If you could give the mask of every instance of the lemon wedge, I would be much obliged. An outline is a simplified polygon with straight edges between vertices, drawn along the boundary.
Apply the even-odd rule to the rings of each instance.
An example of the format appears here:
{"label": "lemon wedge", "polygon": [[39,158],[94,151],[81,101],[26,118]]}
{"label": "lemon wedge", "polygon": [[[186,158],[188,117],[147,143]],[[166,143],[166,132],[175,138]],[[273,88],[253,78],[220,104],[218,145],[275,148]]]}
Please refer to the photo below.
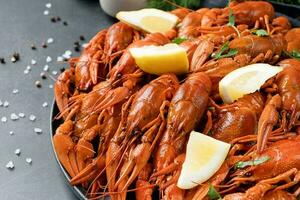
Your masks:
{"label": "lemon wedge", "polygon": [[230,148],[230,144],[217,140],[213,138],[197,132],[193,131],[190,135],[187,145],[186,157],[182,167],[181,173],[178,181],[177,186],[182,189],[190,189],[206,181],[216,173],[219,168],[220,168],[226,157]]}
{"label": "lemon wedge", "polygon": [[147,8],[149,9],[143,9],[135,11],[122,11],[117,13],[116,18],[123,22],[128,24],[136,28],[136,29],[140,29],[150,33],[158,32],[163,33],[165,33],[171,29],[176,25],[178,21],[178,17],[176,15],[157,9],[151,8]]}
{"label": "lemon wedge", "polygon": [[282,67],[274,66],[268,64],[262,63],[258,63],[256,64],[252,64],[235,70],[226,75],[219,83],[219,91],[221,97],[225,103],[231,103],[244,95],[252,93],[260,89],[261,86],[269,79],[274,76],[281,71],[282,71]]}
{"label": "lemon wedge", "polygon": [[130,48],[129,50],[131,54],[135,60],[136,64],[144,71],[151,74],[155,74],[159,75],[165,73],[171,72],[173,73],[180,74],[187,73],[189,68],[189,64],[187,54],[185,49],[176,44],[167,44],[163,46],[147,46],[136,48]]}

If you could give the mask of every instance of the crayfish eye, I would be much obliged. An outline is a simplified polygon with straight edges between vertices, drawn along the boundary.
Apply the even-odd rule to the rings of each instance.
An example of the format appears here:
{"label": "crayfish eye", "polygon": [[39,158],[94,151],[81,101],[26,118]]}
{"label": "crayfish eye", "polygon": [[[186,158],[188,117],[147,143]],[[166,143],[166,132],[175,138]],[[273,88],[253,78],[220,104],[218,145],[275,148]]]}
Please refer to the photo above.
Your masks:
{"label": "crayfish eye", "polygon": [[251,172],[247,172],[245,175],[245,176],[249,177],[253,174]]}
{"label": "crayfish eye", "polygon": [[121,73],[117,73],[117,78],[121,78],[122,76],[122,74]]}

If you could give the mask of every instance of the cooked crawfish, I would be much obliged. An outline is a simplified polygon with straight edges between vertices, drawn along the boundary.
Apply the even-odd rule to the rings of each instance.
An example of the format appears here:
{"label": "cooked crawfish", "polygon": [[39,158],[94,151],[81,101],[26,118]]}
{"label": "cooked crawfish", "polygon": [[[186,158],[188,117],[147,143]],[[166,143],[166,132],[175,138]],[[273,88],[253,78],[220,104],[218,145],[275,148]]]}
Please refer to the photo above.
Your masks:
{"label": "cooked crawfish", "polygon": [[222,141],[226,142],[230,142],[234,139],[247,135],[254,134],[258,126],[258,120],[264,108],[264,98],[259,92],[255,92],[255,93],[247,95],[239,99],[235,102],[229,105],[213,107],[216,109],[217,117],[214,117],[215,120],[212,123],[211,135],[215,138]]}
{"label": "cooked crawfish", "polygon": [[234,2],[229,5],[228,7],[224,8],[223,12],[218,18],[216,22],[218,24],[226,24],[228,21],[230,12],[232,11],[233,15],[234,15],[236,24],[246,24],[250,26],[253,26],[260,18],[264,18],[266,15],[271,20],[273,20],[275,16],[275,12],[273,6],[269,2],[263,1],[247,1],[239,3]]}
{"label": "cooked crawfish", "polygon": [[167,128],[163,135],[162,139],[159,144],[159,146],[154,158],[155,168],[157,172],[151,176],[152,178],[157,177],[157,182],[161,187],[166,181],[166,175],[172,172],[172,170],[161,173],[164,169],[172,163],[175,158],[184,152],[186,143],[187,142],[188,134],[197,126],[200,121],[208,103],[208,98],[211,88],[211,84],[209,78],[203,73],[196,73],[190,75],[180,87],[174,96],[171,102],[169,111],[167,119]]}
{"label": "cooked crawfish", "polygon": [[[244,174],[249,173],[252,175],[247,177],[243,177],[239,175],[233,178],[230,182],[233,182],[233,187],[235,187],[242,183],[249,181],[250,182],[261,181],[272,178],[276,176],[282,177],[279,174],[285,173],[290,170],[295,174],[299,173],[300,165],[300,158],[299,160],[300,152],[300,137],[296,136],[289,139],[284,139],[273,143],[267,148],[258,156],[255,156],[255,158],[262,157],[266,157],[270,159],[260,165],[250,167],[246,169],[237,170],[236,174]],[[295,180],[297,182],[291,181],[295,184],[299,183]],[[276,180],[278,178],[273,178]]]}
{"label": "cooked crawfish", "polygon": [[300,32],[300,28],[294,28],[290,30],[286,33],[285,38],[288,44],[287,45],[287,50],[288,52],[292,52],[294,50],[298,51],[299,53],[300,49],[300,38],[299,40]]}
{"label": "cooked crawfish", "polygon": [[[123,199],[126,197],[126,190],[128,187],[135,179],[143,168],[147,163],[156,144],[164,128],[165,124],[164,113],[169,100],[170,100],[177,89],[179,85],[178,81],[175,75],[171,74],[166,74],[152,81],[141,89],[131,98],[127,104],[124,104],[123,108],[121,121],[118,129],[110,143],[106,156],[106,171],[108,182],[108,186],[110,193],[116,190],[122,193],[118,196]],[[119,170],[120,163],[123,163],[123,168]],[[117,198],[114,194],[111,198]]]}
{"label": "cooked crawfish", "polygon": [[65,120],[68,116],[68,112],[65,112],[64,111],[69,108],[69,98],[73,95],[72,88],[71,90],[73,83],[74,85],[74,68],[71,68],[66,70],[61,74],[60,74],[55,83],[54,88],[54,92],[56,103],[59,109],[60,113],[61,113],[64,112],[64,115],[63,113],[63,117]]}

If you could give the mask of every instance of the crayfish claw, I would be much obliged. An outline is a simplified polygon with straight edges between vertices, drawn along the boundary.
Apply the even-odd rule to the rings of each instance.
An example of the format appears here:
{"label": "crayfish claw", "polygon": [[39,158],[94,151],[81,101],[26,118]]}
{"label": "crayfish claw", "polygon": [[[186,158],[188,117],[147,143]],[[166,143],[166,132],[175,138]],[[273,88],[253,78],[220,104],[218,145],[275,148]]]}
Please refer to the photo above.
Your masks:
{"label": "crayfish claw", "polygon": [[260,153],[263,151],[274,126],[277,122],[279,117],[278,111],[277,111],[281,106],[281,98],[278,94],[274,96],[273,96],[269,102],[267,104],[262,112],[258,123],[257,142],[257,152]]}

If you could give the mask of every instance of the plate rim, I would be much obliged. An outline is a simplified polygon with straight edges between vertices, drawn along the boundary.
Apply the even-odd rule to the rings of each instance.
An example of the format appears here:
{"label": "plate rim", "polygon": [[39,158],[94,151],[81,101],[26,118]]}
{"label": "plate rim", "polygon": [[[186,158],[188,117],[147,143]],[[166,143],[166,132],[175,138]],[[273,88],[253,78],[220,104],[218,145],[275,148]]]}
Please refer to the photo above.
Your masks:
{"label": "plate rim", "polygon": [[55,114],[56,116],[55,111],[58,110],[57,104],[56,103],[55,98],[53,98],[51,106],[50,119],[50,135],[51,141],[52,151],[54,154],[56,162],[60,169],[60,173],[63,173],[65,181],[69,187],[79,200],[88,200],[88,198],[87,198],[82,190],[85,190],[81,187],[77,186],[72,186],[70,183],[70,177],[69,175],[60,162],[58,158],[55,150],[53,141],[53,137],[55,133],[56,129],[53,124],[54,124],[54,121],[53,121]]}

